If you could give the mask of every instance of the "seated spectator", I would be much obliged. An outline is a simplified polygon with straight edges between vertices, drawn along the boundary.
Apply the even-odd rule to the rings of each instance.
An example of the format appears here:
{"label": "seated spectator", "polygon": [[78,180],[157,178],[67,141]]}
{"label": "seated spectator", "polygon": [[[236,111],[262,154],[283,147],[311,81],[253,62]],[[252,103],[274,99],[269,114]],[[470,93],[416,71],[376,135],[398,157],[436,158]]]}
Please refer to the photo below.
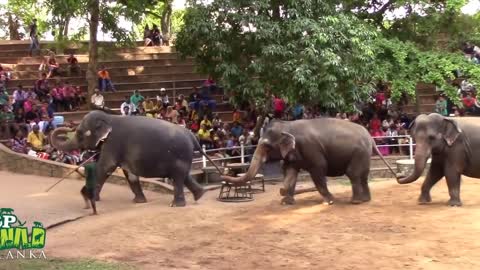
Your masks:
{"label": "seated spectator", "polygon": [[64,90],[63,89],[64,87],[62,82],[57,83],[57,86],[50,91],[50,95],[52,98],[53,105],[55,109],[55,111],[59,112],[61,107],[63,107],[64,109],[63,94]]}
{"label": "seated spectator", "polygon": [[165,109],[170,105],[169,100],[169,98],[166,92],[166,89],[161,87],[159,95],[157,95],[157,101],[162,104],[163,108],[165,108]]}
{"label": "seated spectator", "polygon": [[10,138],[13,130],[14,122],[14,115],[10,109],[10,107],[5,105],[1,105],[3,106],[0,106],[0,134],[5,138]]}
{"label": "seated spectator", "polygon": [[109,89],[114,92],[116,91],[110,77],[109,73],[104,65],[102,65],[100,70],[98,73],[98,80],[99,88],[103,93],[103,91],[107,91]]}
{"label": "seated spectator", "polygon": [[178,112],[172,107],[174,106],[169,106],[168,105],[166,114],[165,116],[166,120],[175,124],[178,124]]}
{"label": "seated spectator", "polygon": [[182,94],[177,98],[176,102],[175,107],[176,105],[176,110],[185,114],[186,114],[189,106],[188,102],[185,99],[184,95]]}
{"label": "seated spectator", "polygon": [[232,121],[235,122],[241,123],[242,121],[242,116],[241,112],[240,112],[236,109],[234,109],[233,112]]}
{"label": "seated spectator", "polygon": [[232,149],[239,146],[237,138],[232,134],[230,134],[226,143],[226,148],[230,148],[226,152],[227,155],[232,157],[234,156],[238,156],[241,154],[240,149]]}
{"label": "seated spectator", "polygon": [[34,91],[40,100],[41,101],[47,100],[46,99],[46,98],[50,91],[46,73],[42,73],[40,79],[36,81],[34,88]]}
{"label": "seated spectator", "polygon": [[239,123],[240,122],[235,122],[234,121],[233,126],[230,131],[232,135],[236,138],[240,137],[241,136],[243,132],[243,128],[242,127]]}
{"label": "seated spectator", "polygon": [[202,93],[201,93],[203,97],[208,97],[206,98],[210,99],[210,96],[217,91],[217,86],[211,75],[210,75],[207,80],[204,81],[202,85]]}
{"label": "seated spectator", "polygon": [[198,131],[198,134],[200,142],[201,145],[205,145],[208,148],[210,148],[212,143],[211,136],[209,129],[204,125],[201,125],[201,127]]}
{"label": "seated spectator", "polygon": [[198,120],[196,119],[192,121],[190,125],[190,130],[192,130],[192,132],[197,133],[195,132],[199,131],[200,125]]}
{"label": "seated spectator", "polygon": [[391,137],[387,139],[387,143],[392,146],[390,146],[390,153],[399,152],[397,144],[398,144],[398,130],[395,124],[392,124],[391,126],[387,128],[387,130],[384,136]]}
{"label": "seated spectator", "polygon": [[208,118],[206,114],[203,118],[203,119],[200,124],[200,125],[204,125],[207,129],[211,129],[213,127],[212,123]]}
{"label": "seated spectator", "polygon": [[296,120],[301,119],[303,118],[304,110],[304,106],[300,104],[296,104],[293,109],[292,114],[293,112],[293,119]]}
{"label": "seated spectator", "polygon": [[151,39],[153,43],[154,46],[162,46],[163,44],[163,38],[159,29],[157,25],[155,24],[153,24],[153,27],[151,35]]}
{"label": "seated spectator", "polygon": [[444,96],[440,95],[437,100],[435,106],[435,112],[440,114],[444,116],[448,116],[447,103],[447,102]]}
{"label": "seated spectator", "polygon": [[152,36],[152,32],[149,28],[148,24],[146,24],[144,30],[143,34],[144,42],[144,46],[153,46],[153,43],[151,38]]}
{"label": "seated spectator", "polygon": [[121,104],[120,108],[121,114],[125,116],[128,115],[132,115],[135,109],[133,103],[132,105],[131,100],[129,96],[125,96],[125,101]]}
{"label": "seated spectator", "polygon": [[27,98],[27,94],[24,90],[22,86],[23,85],[18,85],[18,87],[13,93],[13,103],[14,111],[18,110],[18,108],[23,108],[23,105],[25,101]]}
{"label": "seated spectator", "polygon": [[391,116],[388,116],[387,118],[382,121],[382,128],[387,129],[393,125],[394,123],[394,122]]}
{"label": "seated spectator", "polygon": [[28,135],[27,140],[28,146],[32,148],[32,150],[39,152],[40,150],[40,152],[45,150],[45,136],[40,130],[39,132],[39,127],[38,125],[34,125],[31,132]]}
{"label": "seated spectator", "polygon": [[53,76],[57,76],[59,75],[58,68],[59,70],[59,65],[56,61],[55,57],[53,54],[49,56],[48,63],[48,71],[47,78],[51,78]]}
{"label": "seated spectator", "polygon": [[80,86],[76,86],[75,88],[74,86],[74,103],[77,110],[81,105],[87,104],[86,103],[86,97],[84,92],[82,91]]}
{"label": "seated spectator", "polygon": [[95,88],[94,93],[91,97],[91,103],[95,106],[99,108],[104,108],[105,100],[104,102],[104,97],[100,92],[98,88]]}
{"label": "seated spectator", "polygon": [[222,121],[219,117],[218,113],[215,113],[213,118],[212,121],[212,126],[215,127],[220,127],[222,125]]}
{"label": "seated spectator", "polygon": [[21,130],[17,130],[17,131],[14,136],[9,142],[11,150],[15,152],[23,154],[27,154],[28,150],[27,143],[27,141],[23,134],[24,134]]}
{"label": "seated spectator", "polygon": [[62,93],[64,109],[66,111],[71,111],[74,107],[75,92],[75,88],[67,81],[66,80],[65,85],[62,89]]}
{"label": "seated spectator", "polygon": [[144,102],[145,98],[141,95],[140,94],[138,90],[134,90],[134,92],[132,96],[130,98],[131,104],[133,104],[134,108],[134,112],[137,112],[140,105]]}
{"label": "seated spectator", "polygon": [[73,53],[71,54],[70,55],[68,59],[67,57],[68,67],[68,72],[70,78],[73,75],[71,74],[81,75],[81,71],[80,66],[77,59],[74,55]]}
{"label": "seated spectator", "polygon": [[10,101],[9,103],[10,99],[8,93],[6,90],[0,89],[0,106],[5,105],[9,105]]}
{"label": "seated spectator", "polygon": [[155,106],[155,104],[153,100],[153,98],[148,98],[143,101],[143,107],[147,113],[149,113],[154,110]]}
{"label": "seated spectator", "polygon": [[474,114],[476,111],[476,105],[475,107],[476,100],[472,95],[471,93],[467,93],[467,94],[462,100],[463,105],[464,105],[466,115],[467,114]]}
{"label": "seated spectator", "polygon": [[186,123],[184,118],[182,114],[179,114],[178,119],[178,125],[183,126],[181,127],[186,127]]}

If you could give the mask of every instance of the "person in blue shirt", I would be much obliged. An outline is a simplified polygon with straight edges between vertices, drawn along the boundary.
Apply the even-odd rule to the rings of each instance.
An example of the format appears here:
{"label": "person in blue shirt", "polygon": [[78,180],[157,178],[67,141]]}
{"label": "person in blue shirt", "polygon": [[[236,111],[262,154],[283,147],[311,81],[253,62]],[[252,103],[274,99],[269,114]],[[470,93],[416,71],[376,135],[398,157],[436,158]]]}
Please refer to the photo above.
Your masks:
{"label": "person in blue shirt", "polygon": [[243,133],[243,129],[241,125],[238,122],[234,122],[234,125],[231,130],[231,134],[235,137],[237,138],[241,136]]}

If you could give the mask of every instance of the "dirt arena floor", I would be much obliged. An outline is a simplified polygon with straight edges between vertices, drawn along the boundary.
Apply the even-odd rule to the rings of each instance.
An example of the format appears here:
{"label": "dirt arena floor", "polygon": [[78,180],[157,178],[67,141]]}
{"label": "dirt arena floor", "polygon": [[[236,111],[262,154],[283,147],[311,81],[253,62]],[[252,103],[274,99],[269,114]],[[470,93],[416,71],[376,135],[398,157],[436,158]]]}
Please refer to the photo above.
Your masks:
{"label": "dirt arena floor", "polygon": [[371,182],[373,200],[368,204],[352,205],[348,203],[351,193],[350,186],[330,182],[329,187],[339,202],[331,206],[323,205],[319,193],[308,193],[297,196],[297,204],[293,206],[280,205],[279,184],[266,186],[269,192],[255,195],[255,201],[246,203],[224,203],[216,201],[217,191],[210,191],[195,205],[189,196],[187,208],[171,208],[167,206],[172,196],[158,196],[145,204],[129,206],[124,209],[105,210],[99,203],[100,215],[87,217],[49,230],[46,252],[52,257],[72,259],[86,258],[127,263],[139,269],[395,269],[463,269],[480,269],[480,181],[473,179],[464,179],[462,186],[463,208],[452,208],[445,205],[448,198],[446,184],[442,180],[432,191],[433,203],[429,205],[417,205],[416,201],[422,180],[410,185],[401,186],[391,181]]}

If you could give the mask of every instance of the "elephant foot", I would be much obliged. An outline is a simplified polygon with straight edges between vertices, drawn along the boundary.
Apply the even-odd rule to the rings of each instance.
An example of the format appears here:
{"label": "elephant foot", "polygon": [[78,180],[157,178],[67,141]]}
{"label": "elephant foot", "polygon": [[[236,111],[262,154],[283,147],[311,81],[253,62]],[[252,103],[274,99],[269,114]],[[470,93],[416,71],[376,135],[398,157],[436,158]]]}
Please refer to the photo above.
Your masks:
{"label": "elephant foot", "polygon": [[459,200],[455,200],[451,199],[448,201],[448,205],[453,207],[457,206],[455,207],[460,207],[462,206],[462,202]]}
{"label": "elephant foot", "polygon": [[186,202],[185,199],[181,200],[175,200],[175,199],[170,203],[170,207],[184,207],[186,206]]}
{"label": "elephant foot", "polygon": [[283,205],[293,205],[295,204],[295,200],[294,198],[290,196],[285,196],[287,197],[282,198],[281,203]]}
{"label": "elephant foot", "polygon": [[197,201],[207,192],[203,189],[202,189],[198,191],[193,194],[194,196],[194,200]]}
{"label": "elephant foot", "polygon": [[428,194],[424,195],[420,195],[419,200],[418,198],[418,203],[421,205],[427,204],[432,202],[431,196]]}
{"label": "elephant foot", "polygon": [[321,203],[325,205],[330,205],[334,204],[334,203],[333,199],[323,199],[325,200]]}
{"label": "elephant foot", "polygon": [[134,203],[146,203],[147,201],[145,197],[143,196],[138,196],[140,197],[135,197],[133,200]]}
{"label": "elephant foot", "polygon": [[356,198],[352,198],[351,203],[352,204],[360,204],[364,202],[362,199]]}

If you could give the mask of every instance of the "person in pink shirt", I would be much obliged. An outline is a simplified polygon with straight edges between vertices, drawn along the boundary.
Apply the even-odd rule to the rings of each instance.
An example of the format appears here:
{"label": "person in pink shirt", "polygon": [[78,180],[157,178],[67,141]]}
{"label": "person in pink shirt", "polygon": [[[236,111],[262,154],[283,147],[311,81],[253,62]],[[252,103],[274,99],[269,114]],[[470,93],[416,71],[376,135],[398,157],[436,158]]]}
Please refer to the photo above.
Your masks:
{"label": "person in pink shirt", "polygon": [[26,113],[31,112],[33,108],[33,100],[30,98],[29,98],[24,102],[23,106],[25,114]]}
{"label": "person in pink shirt", "polygon": [[60,83],[58,83],[56,87],[51,89],[50,95],[52,96],[55,109],[55,111],[59,111],[61,106],[63,105],[63,85],[60,81]]}
{"label": "person in pink shirt", "polygon": [[75,90],[68,81],[65,84],[65,85],[62,90],[63,102],[65,110],[66,111],[71,111],[73,107],[73,103],[75,96]]}
{"label": "person in pink shirt", "polygon": [[285,108],[285,104],[284,100],[276,96],[274,96],[273,99],[274,117],[278,119],[282,118],[284,113]]}

